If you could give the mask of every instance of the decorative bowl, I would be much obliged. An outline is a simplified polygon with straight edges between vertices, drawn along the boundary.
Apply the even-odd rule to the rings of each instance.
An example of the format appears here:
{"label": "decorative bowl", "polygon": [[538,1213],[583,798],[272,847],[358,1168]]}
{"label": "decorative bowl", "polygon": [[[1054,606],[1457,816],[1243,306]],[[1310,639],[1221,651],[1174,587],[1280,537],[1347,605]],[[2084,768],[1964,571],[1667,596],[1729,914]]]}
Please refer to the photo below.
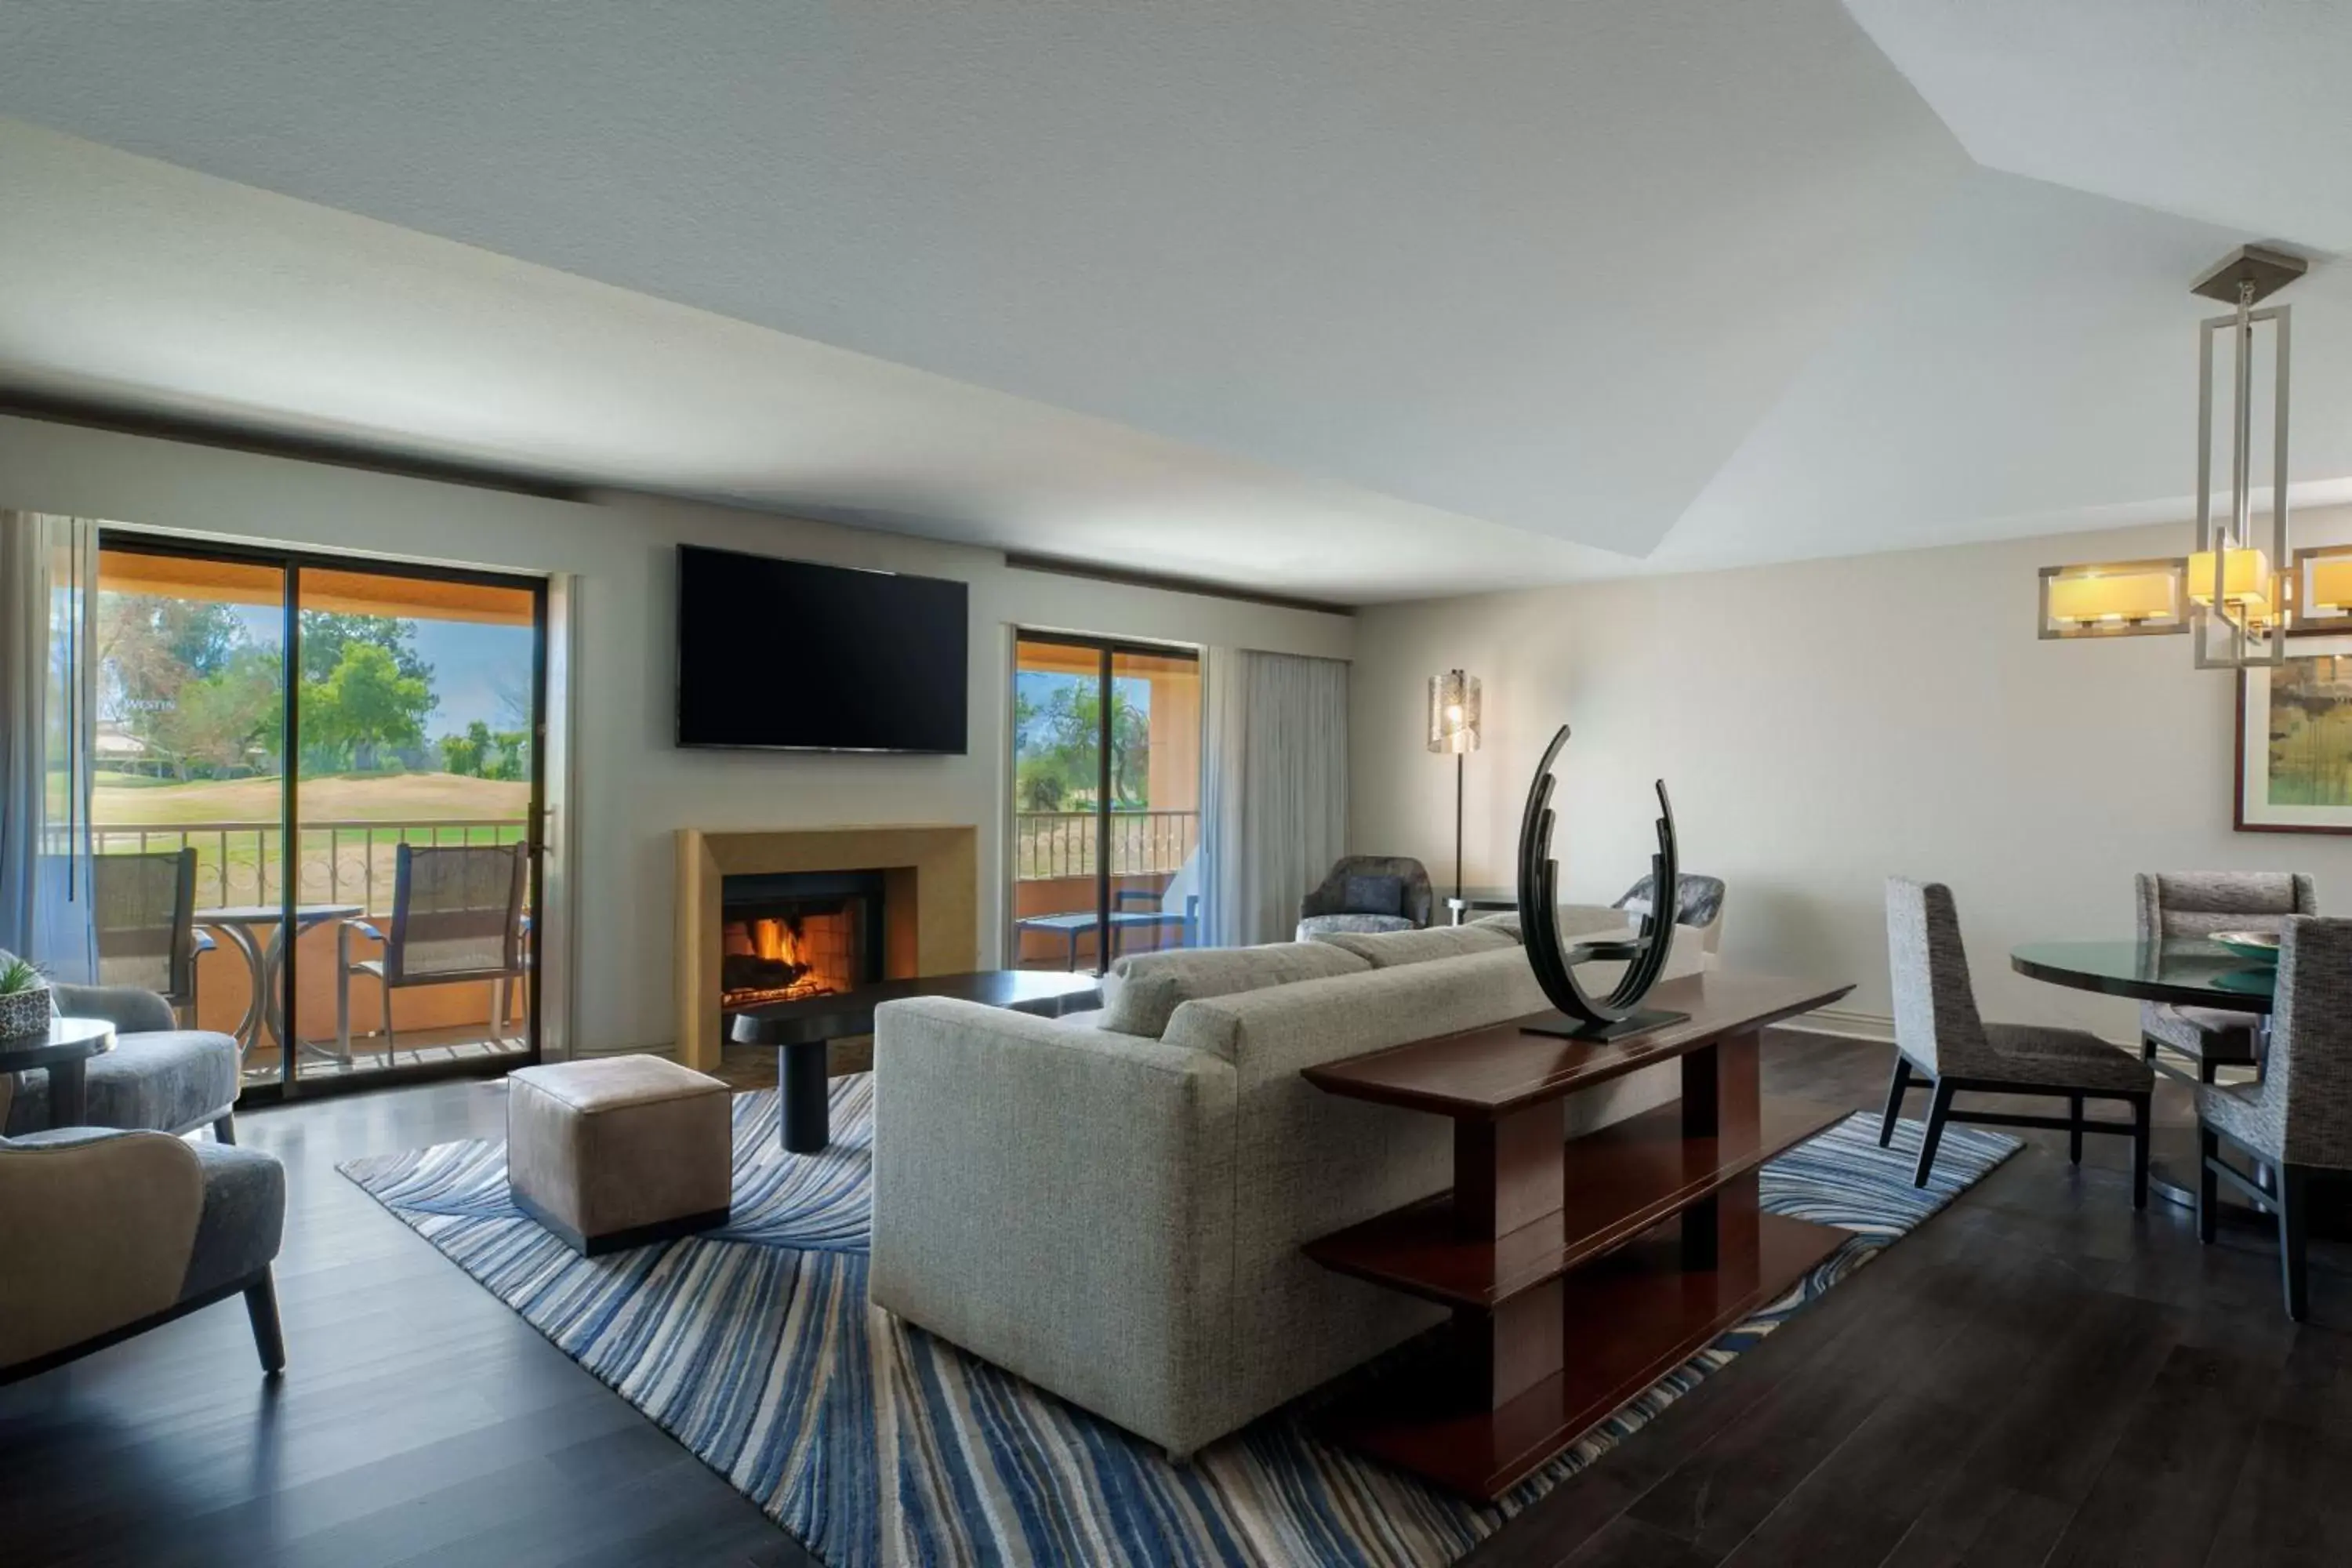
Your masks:
{"label": "decorative bowl", "polygon": [[2281,939],[2276,933],[2255,931],[2218,931],[2210,938],[2214,943],[2241,957],[2272,963],[2276,963]]}
{"label": "decorative bowl", "polygon": [[0,995],[0,1040],[46,1034],[49,1027],[52,1011],[50,993],[46,985]]}

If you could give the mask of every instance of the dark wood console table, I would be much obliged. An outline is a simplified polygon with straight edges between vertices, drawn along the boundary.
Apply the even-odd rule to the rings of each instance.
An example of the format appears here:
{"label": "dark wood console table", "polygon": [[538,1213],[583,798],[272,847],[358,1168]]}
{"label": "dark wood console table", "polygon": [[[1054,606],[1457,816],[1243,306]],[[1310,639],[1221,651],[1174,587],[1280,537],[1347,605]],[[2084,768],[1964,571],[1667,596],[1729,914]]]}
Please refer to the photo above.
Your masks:
{"label": "dark wood console table", "polygon": [[730,1037],[738,1044],[777,1047],[780,1098],[780,1140],[786,1152],[803,1153],[822,1152],[829,1142],[829,1103],[825,1051],[828,1041],[873,1033],[875,1007],[887,1001],[918,997],[948,997],[1051,1018],[1101,1005],[1100,982],[1096,976],[1051,972],[1007,970],[923,976],[877,982],[846,992],[753,1006],[732,1014]]}
{"label": "dark wood console table", "polygon": [[[1649,1000],[1691,1016],[1633,1037],[1600,1044],[1521,1033],[1521,1024],[1559,1022],[1555,1013],[1304,1069],[1308,1082],[1335,1094],[1446,1116],[1454,1122],[1454,1188],[1307,1244],[1307,1255],[1325,1267],[1453,1308],[1459,1354],[1419,1373],[1378,1381],[1326,1415],[1336,1437],[1481,1500],[1499,1498],[1614,1410],[1738,1321],[1782,1293],[1847,1239],[1847,1232],[1760,1211],[1758,1167],[1843,1119],[1847,1112],[1761,1096],[1759,1051],[1764,1026],[1837,1001],[1852,987],[1722,972],[1661,984]],[[1681,1100],[1587,1135],[1564,1140],[1562,1100],[1647,1066],[1680,1061]]]}

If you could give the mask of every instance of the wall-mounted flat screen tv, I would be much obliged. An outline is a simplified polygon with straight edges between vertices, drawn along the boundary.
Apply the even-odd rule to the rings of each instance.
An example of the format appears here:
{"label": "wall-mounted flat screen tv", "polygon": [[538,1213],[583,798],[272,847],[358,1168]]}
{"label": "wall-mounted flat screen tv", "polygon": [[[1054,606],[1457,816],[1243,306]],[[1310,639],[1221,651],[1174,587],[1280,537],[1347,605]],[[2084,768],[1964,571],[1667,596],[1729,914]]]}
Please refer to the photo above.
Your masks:
{"label": "wall-mounted flat screen tv", "polygon": [[686,545],[678,554],[677,742],[679,746],[961,754],[967,752],[968,590],[962,582],[827,565]]}

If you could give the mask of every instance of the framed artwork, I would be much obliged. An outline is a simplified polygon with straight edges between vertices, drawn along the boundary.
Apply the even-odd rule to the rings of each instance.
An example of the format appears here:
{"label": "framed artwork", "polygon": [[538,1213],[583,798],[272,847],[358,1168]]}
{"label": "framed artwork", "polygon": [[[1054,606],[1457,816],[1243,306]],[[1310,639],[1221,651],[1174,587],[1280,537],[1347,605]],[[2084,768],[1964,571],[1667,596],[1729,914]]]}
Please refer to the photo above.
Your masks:
{"label": "framed artwork", "polygon": [[2296,637],[2284,665],[2240,671],[2237,719],[2234,827],[2240,831],[2352,833],[2352,635]]}

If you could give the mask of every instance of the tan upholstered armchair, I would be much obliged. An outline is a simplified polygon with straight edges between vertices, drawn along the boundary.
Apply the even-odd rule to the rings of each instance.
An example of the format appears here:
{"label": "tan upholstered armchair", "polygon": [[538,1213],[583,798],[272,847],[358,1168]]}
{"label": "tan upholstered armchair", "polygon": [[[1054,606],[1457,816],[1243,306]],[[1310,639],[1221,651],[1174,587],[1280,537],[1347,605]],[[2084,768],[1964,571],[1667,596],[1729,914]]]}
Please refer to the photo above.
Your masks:
{"label": "tan upholstered armchair", "polygon": [[0,1384],[34,1375],[235,1295],[245,1295],[263,1369],[274,1374],[285,1360],[270,1268],[281,1239],[285,1194],[284,1170],[268,1154],[224,1143],[194,1143],[160,1132],[69,1128],[0,1141]]}

